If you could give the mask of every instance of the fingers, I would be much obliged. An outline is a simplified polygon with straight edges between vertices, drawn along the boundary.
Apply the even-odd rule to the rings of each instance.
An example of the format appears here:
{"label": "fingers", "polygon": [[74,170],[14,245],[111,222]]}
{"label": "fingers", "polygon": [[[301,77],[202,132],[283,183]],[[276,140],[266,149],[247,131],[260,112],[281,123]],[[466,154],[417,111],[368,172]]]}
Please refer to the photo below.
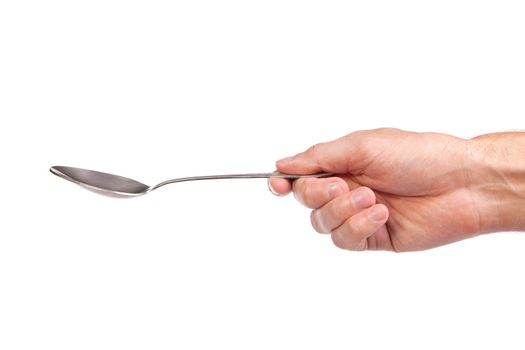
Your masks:
{"label": "fingers", "polygon": [[348,185],[346,183],[343,179],[336,177],[332,177],[330,178],[304,178],[293,181],[292,187],[295,198],[301,203],[307,207],[313,209],[320,208],[331,200],[349,191]]}
{"label": "fingers", "polygon": [[370,189],[366,187],[359,187],[359,188],[343,194],[337,197],[318,209],[312,211],[311,218],[312,225],[317,232],[322,233],[330,233],[336,228],[340,226],[349,218],[355,215],[362,210],[370,207],[376,203],[376,198],[374,192]]}
{"label": "fingers", "polygon": [[312,209],[320,208],[327,203],[341,194],[349,191],[348,185],[343,179],[336,177],[331,177],[329,178],[304,178],[295,180],[291,183],[289,180],[278,178],[271,178],[268,182],[268,187],[273,194],[280,196],[285,195],[293,191],[296,199],[305,206]]}
{"label": "fingers", "polygon": [[374,192],[369,187],[359,187],[350,191],[347,183],[338,177],[330,178],[303,178],[291,182],[285,179],[273,178],[268,181],[270,189],[274,194],[283,195],[293,191],[297,200],[306,206],[313,209],[311,217],[312,225],[317,232],[324,233],[331,233],[332,240],[337,247],[349,250],[364,250],[368,249],[367,239],[382,228],[388,220],[389,213],[387,207],[382,204],[376,204],[376,198]]}
{"label": "fingers", "polygon": [[388,210],[386,206],[382,204],[377,204],[356,214],[347,219],[343,224],[334,230],[332,232],[331,236],[334,243],[339,248],[358,251],[367,249],[367,239],[382,228],[388,219]]}

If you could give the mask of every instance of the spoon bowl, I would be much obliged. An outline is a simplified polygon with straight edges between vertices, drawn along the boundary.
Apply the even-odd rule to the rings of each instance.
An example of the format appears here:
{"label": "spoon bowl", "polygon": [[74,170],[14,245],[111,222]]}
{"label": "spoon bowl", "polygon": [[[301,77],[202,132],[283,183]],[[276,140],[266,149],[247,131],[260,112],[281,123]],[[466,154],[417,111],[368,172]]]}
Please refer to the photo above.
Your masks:
{"label": "spoon bowl", "polygon": [[91,170],[65,166],[54,166],[49,169],[52,173],[64,179],[80,185],[86,189],[99,194],[115,197],[124,197],[139,196],[148,193],[151,189],[151,187],[135,180],[117,175]]}
{"label": "spoon bowl", "polygon": [[293,180],[298,178],[315,177],[319,178],[335,175],[331,173],[320,173],[304,175],[288,174],[279,172],[259,173],[237,174],[196,176],[177,178],[165,181],[153,186],[149,186],[136,180],[121,176],[92,170],[66,166],[54,166],[50,168],[50,172],[64,179],[79,185],[90,191],[107,196],[116,197],[134,197],[146,194],[156,189],[168,184],[189,181],[220,179],[264,178],[279,177]]}

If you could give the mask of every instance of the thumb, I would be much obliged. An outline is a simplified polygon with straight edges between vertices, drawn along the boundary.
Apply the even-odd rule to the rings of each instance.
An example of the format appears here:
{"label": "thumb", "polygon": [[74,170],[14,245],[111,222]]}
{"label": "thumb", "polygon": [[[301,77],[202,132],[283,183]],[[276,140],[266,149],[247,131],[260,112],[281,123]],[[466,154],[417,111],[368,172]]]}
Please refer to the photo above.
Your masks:
{"label": "thumb", "polygon": [[285,158],[277,161],[276,166],[277,170],[281,172],[295,174],[310,174],[320,172],[330,172],[342,174],[350,172],[352,160],[355,156],[355,144],[349,134],[348,136],[329,142],[316,144],[305,151],[294,156]]}

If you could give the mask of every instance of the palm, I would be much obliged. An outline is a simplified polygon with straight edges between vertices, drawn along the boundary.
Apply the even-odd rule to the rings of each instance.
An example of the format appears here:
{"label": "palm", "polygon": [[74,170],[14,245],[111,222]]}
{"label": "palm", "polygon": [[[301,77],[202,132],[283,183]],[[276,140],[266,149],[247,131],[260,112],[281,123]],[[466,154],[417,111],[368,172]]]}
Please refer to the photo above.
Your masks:
{"label": "palm", "polygon": [[[454,140],[446,135],[433,135],[432,146],[418,149],[415,145],[421,144],[421,135],[416,134],[396,135],[387,135],[376,144],[377,154],[373,146],[368,148],[368,159],[374,160],[359,168],[354,175],[342,176],[351,188],[362,186],[370,187],[376,194],[377,202],[387,205],[390,214],[388,222],[374,235],[368,238],[368,249],[386,249],[400,251],[426,249],[470,237],[479,231],[479,220],[471,193],[464,185],[464,176],[457,166],[458,162],[449,158],[454,156],[446,153],[447,145]],[[383,142],[387,142],[397,145],[385,151]]]}

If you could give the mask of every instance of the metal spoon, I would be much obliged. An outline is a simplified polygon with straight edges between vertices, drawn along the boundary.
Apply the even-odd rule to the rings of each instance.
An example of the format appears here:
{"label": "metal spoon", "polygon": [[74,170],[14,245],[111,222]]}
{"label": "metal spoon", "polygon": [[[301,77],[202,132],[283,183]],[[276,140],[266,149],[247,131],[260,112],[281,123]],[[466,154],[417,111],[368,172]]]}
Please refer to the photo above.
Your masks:
{"label": "metal spoon", "polygon": [[153,186],[150,186],[129,178],[97,171],[65,166],[54,166],[49,169],[52,173],[62,178],[77,184],[96,193],[114,197],[130,197],[143,195],[165,185],[173,183],[189,181],[219,179],[265,178],[277,177],[279,178],[294,179],[310,177],[327,177],[333,175],[332,173],[321,173],[305,175],[288,174],[279,172],[239,174],[215,175],[198,176],[178,178],[165,181]]}

